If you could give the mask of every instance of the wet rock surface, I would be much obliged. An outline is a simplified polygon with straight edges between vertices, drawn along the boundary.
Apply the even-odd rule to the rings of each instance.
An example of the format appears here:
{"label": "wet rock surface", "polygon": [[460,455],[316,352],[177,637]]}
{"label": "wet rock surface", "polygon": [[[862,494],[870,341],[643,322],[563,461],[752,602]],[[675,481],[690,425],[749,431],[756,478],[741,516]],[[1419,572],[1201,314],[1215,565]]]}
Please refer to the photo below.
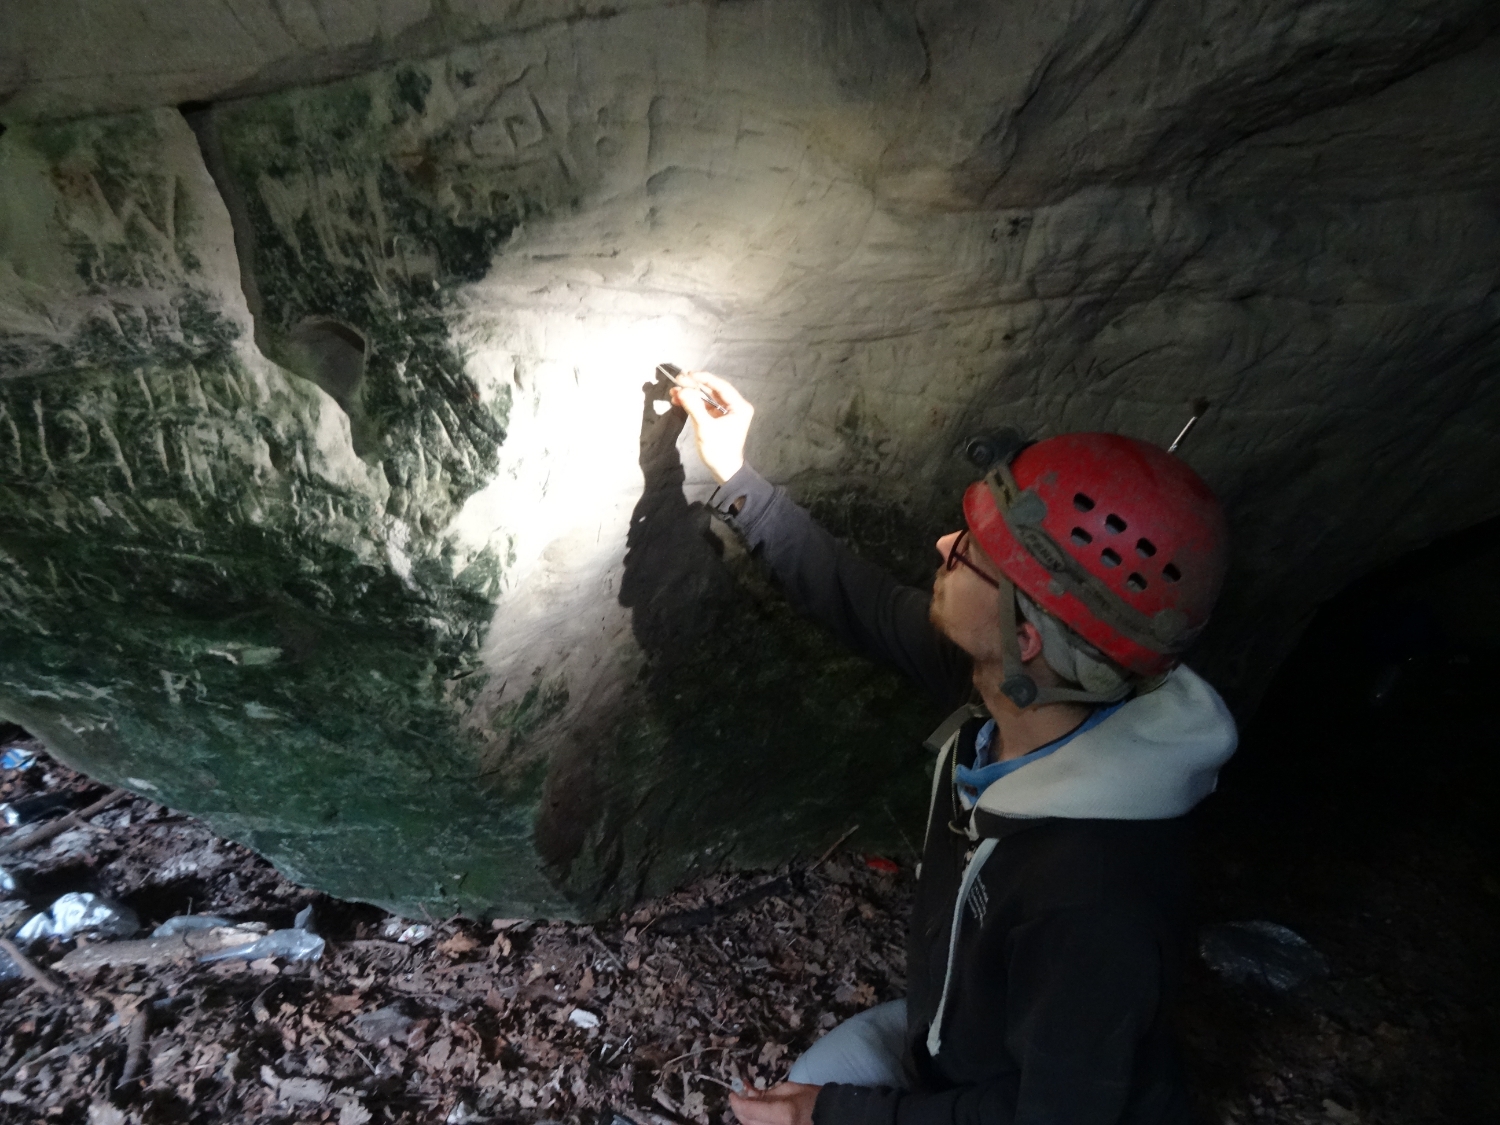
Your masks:
{"label": "wet rock surface", "polygon": [[856,3],[404,5],[380,14],[252,4],[195,13],[165,42],[143,0],[81,28],[22,4],[0,61],[0,709],[92,776],[189,810],[304,883],[394,909],[599,917],[711,870],[772,867],[859,822],[894,850],[920,807],[920,738],[938,719],[885,674],[844,656],[793,616],[701,504],[710,482],[642,384],[661,360],[719,369],[759,405],[751,458],[870,555],[923,582],[927,544],[956,521],[963,438],[1002,423],[1039,435],[1100,427],[1166,443],[1201,396],[1214,403],[1184,453],[1226,500],[1236,547],[1227,596],[1194,664],[1248,710],[1318,603],[1383,560],[1496,513],[1500,225],[1493,204],[1500,150],[1493,12],[1479,1],[1302,4],[875,6]]}

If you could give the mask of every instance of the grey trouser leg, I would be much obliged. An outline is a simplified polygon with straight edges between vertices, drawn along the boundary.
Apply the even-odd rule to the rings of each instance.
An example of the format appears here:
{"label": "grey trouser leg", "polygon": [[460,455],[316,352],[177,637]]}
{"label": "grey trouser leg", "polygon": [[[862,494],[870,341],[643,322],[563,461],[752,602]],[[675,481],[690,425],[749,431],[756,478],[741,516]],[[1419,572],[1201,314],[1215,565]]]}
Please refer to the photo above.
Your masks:
{"label": "grey trouser leg", "polygon": [[902,1065],[906,1032],[906,1001],[902,999],[878,1005],[839,1024],[816,1042],[792,1065],[787,1081],[817,1085],[836,1083],[904,1089],[907,1084]]}

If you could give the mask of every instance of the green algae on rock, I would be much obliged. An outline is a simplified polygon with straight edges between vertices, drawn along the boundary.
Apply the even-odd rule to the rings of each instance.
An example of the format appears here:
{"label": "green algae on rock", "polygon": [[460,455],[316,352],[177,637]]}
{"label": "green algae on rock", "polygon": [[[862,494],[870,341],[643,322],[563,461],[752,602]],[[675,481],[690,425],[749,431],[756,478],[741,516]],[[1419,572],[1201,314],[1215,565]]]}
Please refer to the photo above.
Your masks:
{"label": "green algae on rock", "polygon": [[[497,801],[475,785],[474,752],[450,697],[453,679],[468,669],[491,607],[420,546],[390,509],[391,486],[383,473],[354,456],[346,417],[327,395],[259,358],[250,347],[223,211],[181,116],[165,113],[12,132],[0,140],[7,196],[6,259],[19,264],[3,301],[7,372],[0,384],[0,504],[4,613],[0,709],[41,733],[69,760],[103,779],[143,789],[267,854],[297,878],[343,895],[414,908],[566,910],[536,871],[526,795]],[[502,420],[488,406],[473,430],[498,445]],[[63,330],[41,310],[69,310]]]}

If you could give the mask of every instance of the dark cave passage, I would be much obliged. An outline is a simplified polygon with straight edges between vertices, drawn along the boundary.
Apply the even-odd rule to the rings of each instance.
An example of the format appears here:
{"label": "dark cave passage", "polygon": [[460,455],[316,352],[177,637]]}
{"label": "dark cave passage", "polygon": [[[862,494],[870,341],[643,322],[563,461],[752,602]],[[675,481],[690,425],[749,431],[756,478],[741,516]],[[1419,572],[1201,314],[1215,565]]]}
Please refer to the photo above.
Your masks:
{"label": "dark cave passage", "polygon": [[1252,1107],[1253,1118],[1215,1114],[1225,1120],[1302,1121],[1292,1108],[1331,1102],[1329,1121],[1488,1122],[1500,1099],[1500,961],[1494,936],[1500,923],[1500,770],[1491,702],[1500,671],[1500,632],[1492,565],[1500,551],[1500,519],[1447,538],[1367,576],[1322,607],[1268,691],[1214,797],[1200,807],[1200,921],[1265,918],[1291,927],[1329,957],[1331,975],[1288,996],[1228,988],[1196,961],[1186,1010],[1189,1051],[1205,1101]]}

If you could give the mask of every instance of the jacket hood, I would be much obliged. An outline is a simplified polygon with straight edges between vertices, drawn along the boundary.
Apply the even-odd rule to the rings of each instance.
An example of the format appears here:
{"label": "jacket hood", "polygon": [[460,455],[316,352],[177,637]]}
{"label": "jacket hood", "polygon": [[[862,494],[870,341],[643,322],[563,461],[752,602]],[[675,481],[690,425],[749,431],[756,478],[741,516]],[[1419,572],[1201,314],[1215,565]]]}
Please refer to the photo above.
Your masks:
{"label": "jacket hood", "polygon": [[1206,681],[1185,666],[1177,666],[1158,689],[1130,700],[1097,726],[1081,734],[1052,753],[994,782],[982,792],[977,809],[992,815],[1015,818],[1044,818],[1142,820],[1168,819],[1185,814],[1216,788],[1218,771],[1237,749],[1237,726],[1220,696]]}

